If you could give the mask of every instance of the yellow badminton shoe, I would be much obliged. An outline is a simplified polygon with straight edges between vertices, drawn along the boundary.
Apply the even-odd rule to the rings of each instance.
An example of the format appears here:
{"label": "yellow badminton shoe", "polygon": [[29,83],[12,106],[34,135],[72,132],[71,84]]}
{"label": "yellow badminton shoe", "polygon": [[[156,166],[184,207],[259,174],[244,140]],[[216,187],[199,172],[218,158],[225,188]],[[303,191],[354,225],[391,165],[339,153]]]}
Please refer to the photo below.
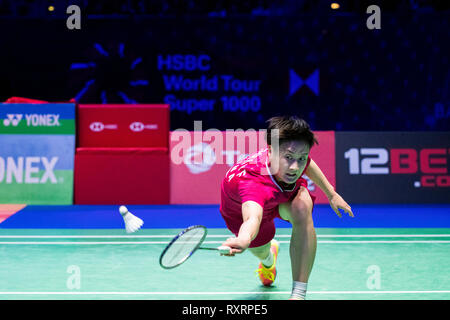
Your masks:
{"label": "yellow badminton shoe", "polygon": [[269,268],[265,267],[260,261],[258,269],[256,271],[261,281],[264,286],[271,286],[274,281],[276,277],[276,267],[275,267],[278,254],[279,250],[279,243],[274,238],[271,242],[271,247],[270,249],[273,255],[273,263],[271,267]]}

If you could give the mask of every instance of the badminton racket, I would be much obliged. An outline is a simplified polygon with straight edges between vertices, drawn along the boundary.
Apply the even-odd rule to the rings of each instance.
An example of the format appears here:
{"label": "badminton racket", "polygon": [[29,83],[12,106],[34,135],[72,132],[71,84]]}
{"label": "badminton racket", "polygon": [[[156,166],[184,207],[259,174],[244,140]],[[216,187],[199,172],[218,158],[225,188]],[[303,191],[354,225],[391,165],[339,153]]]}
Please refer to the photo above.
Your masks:
{"label": "badminton racket", "polygon": [[183,230],[173,238],[163,251],[160,256],[159,262],[161,267],[165,269],[172,269],[182,264],[194,254],[198,250],[206,250],[217,251],[221,254],[227,254],[231,251],[230,247],[225,246],[215,247],[203,247],[201,246],[205,239],[207,234],[207,227],[200,225],[194,225]]}

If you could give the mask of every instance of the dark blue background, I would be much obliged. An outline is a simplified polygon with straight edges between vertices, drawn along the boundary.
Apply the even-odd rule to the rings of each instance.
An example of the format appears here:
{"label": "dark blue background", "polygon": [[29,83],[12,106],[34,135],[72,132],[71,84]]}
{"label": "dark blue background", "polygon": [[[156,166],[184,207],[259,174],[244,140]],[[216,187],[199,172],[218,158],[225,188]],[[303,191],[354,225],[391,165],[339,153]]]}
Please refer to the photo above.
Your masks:
{"label": "dark blue background", "polygon": [[[12,95],[51,101],[65,101],[77,96],[80,103],[161,103],[165,94],[161,73],[157,68],[157,56],[161,54],[205,54],[212,58],[210,74],[231,74],[244,79],[260,79],[262,107],[258,112],[231,112],[216,108],[212,111],[191,113],[171,111],[171,129],[182,128],[192,129],[194,120],[203,120],[203,129],[250,128],[265,128],[265,119],[278,114],[294,114],[304,117],[314,130],[389,130],[393,131],[448,130],[450,113],[449,85],[450,81],[449,58],[450,29],[448,12],[385,12],[382,7],[381,30],[369,30],[366,26],[367,13],[359,12],[344,13],[324,11],[310,13],[259,15],[245,13],[225,15],[215,14],[191,14],[98,16],[90,15],[82,16],[82,30],[67,30],[65,14],[46,19],[39,17],[0,17],[1,40],[0,45],[0,69],[2,73],[0,97],[3,101]],[[315,70],[319,71],[320,82],[318,95],[306,85],[291,95],[289,91],[290,69],[305,79]],[[176,94],[188,98],[207,96],[218,98],[224,93],[205,93],[193,92]],[[95,67],[72,69],[72,63],[95,63]],[[129,85],[134,80],[147,80],[147,85]],[[98,46],[110,54],[107,58],[100,53]],[[139,58],[143,60],[132,69],[130,65]],[[201,73],[186,71],[185,74],[195,76]]]}

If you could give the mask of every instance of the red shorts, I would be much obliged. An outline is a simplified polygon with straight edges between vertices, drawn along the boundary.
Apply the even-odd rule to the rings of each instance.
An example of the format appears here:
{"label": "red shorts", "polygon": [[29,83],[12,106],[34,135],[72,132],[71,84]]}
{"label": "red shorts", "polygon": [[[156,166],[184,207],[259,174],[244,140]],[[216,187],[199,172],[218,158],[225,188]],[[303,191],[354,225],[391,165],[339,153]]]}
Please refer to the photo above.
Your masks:
{"label": "red shorts", "polygon": [[[269,242],[274,238],[276,230],[274,222],[274,218],[282,219],[279,213],[279,205],[273,211],[268,214],[266,212],[264,215],[260,225],[259,231],[255,239],[250,243],[249,248],[258,247],[264,245]],[[221,211],[221,214],[226,224],[228,229],[237,237],[241,226],[243,222],[242,216],[238,217],[237,218],[224,215]],[[317,198],[309,193],[311,197],[314,207],[315,199]]]}

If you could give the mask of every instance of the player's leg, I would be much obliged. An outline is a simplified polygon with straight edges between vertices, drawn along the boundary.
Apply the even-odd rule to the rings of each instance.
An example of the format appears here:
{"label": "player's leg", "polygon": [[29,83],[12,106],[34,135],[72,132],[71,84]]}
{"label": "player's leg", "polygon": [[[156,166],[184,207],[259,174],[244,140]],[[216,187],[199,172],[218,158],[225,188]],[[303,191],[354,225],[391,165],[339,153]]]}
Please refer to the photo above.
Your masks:
{"label": "player's leg", "polygon": [[273,219],[262,219],[258,232],[256,236],[252,241],[248,249],[254,255],[261,261],[265,259],[270,255],[271,251],[271,241],[274,237],[276,232],[275,225]]}
{"label": "player's leg", "polygon": [[268,286],[272,285],[276,277],[276,262],[279,249],[279,244],[273,238],[275,234],[275,226],[273,220],[263,220],[260,226],[260,228],[256,237],[249,246],[248,250],[260,260],[260,262],[257,271],[259,277],[263,285]]}
{"label": "player's leg", "polygon": [[317,240],[312,217],[313,202],[309,193],[305,187],[301,187],[297,195],[292,202],[284,203],[279,206],[279,213],[282,219],[289,221],[292,225],[292,232],[290,244],[290,253],[292,273],[292,277],[295,285],[300,284],[304,289],[303,296],[306,291],[306,287],[313,265],[315,258],[317,244]]}
{"label": "player's leg", "polygon": [[257,247],[249,248],[249,251],[261,261],[262,261],[268,258],[271,252],[270,251],[271,243],[269,242],[264,245]]}

